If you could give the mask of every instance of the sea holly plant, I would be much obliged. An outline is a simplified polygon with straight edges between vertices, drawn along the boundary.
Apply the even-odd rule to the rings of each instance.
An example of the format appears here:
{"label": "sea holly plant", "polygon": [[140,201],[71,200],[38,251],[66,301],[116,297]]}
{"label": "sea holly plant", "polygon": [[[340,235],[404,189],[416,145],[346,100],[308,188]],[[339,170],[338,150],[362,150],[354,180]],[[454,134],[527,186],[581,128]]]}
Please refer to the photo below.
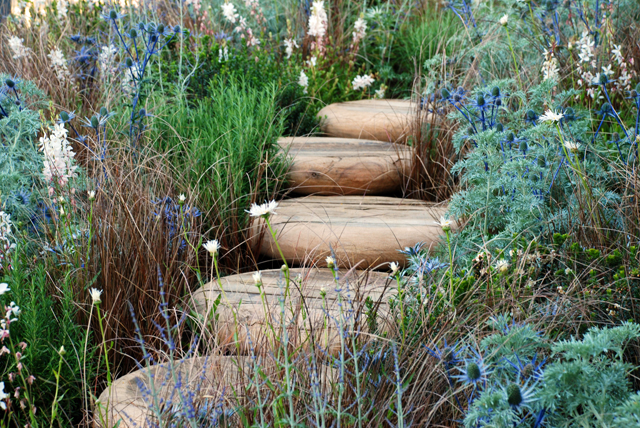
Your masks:
{"label": "sea holly plant", "polygon": [[465,414],[464,423],[466,427],[492,427],[496,428],[558,426],[621,426],[615,423],[626,419],[625,410],[634,406],[629,374],[634,367],[624,361],[623,352],[630,341],[640,338],[640,324],[626,323],[610,328],[591,328],[579,339],[574,337],[567,340],[553,341],[529,324],[515,322],[509,316],[501,315],[491,319],[487,325],[494,332],[478,343],[472,340],[452,346],[445,343],[441,348],[436,345],[429,348],[429,354],[443,365],[457,404]]}
{"label": "sea holly plant", "polygon": [[[592,131],[589,113],[565,106],[576,93],[572,90],[553,94],[556,83],[548,79],[525,93],[518,91],[510,94],[511,81],[498,81],[470,92],[461,89],[441,89],[441,111],[449,109],[451,118],[460,125],[454,140],[455,148],[462,157],[451,170],[460,178],[461,190],[452,197],[449,214],[451,218],[465,218],[469,220],[462,235],[476,241],[481,235],[490,240],[489,245],[504,248],[515,234],[523,234],[531,238],[538,237],[546,232],[546,219],[557,219],[553,227],[564,230],[570,228],[571,220],[570,212],[579,212],[585,197],[590,201],[590,207],[580,220],[587,224],[603,227],[619,220],[610,205],[620,197],[604,186],[609,165],[606,159],[617,158],[618,150],[605,144],[602,137]],[[478,249],[479,241],[471,246]]]}
{"label": "sea holly plant", "polygon": [[118,37],[124,51],[125,59],[125,71],[123,79],[128,83],[123,85],[123,90],[132,97],[129,133],[131,144],[134,149],[141,133],[144,129],[144,120],[147,115],[146,110],[139,105],[147,68],[152,57],[161,51],[181,31],[179,25],[171,29],[161,23],[147,23],[141,22],[137,25],[129,25],[127,29],[118,23],[125,17],[114,9],[103,16],[106,21],[110,22]]}

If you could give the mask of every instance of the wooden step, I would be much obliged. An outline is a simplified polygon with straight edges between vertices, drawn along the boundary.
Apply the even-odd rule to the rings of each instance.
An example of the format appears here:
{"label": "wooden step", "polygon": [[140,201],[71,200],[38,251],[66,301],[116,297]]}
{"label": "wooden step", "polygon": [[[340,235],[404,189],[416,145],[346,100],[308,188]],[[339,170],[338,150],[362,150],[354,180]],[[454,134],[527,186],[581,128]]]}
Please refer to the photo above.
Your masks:
{"label": "wooden step", "polygon": [[388,273],[357,271],[342,272],[337,284],[329,268],[290,268],[290,285],[285,299],[286,285],[284,274],[280,269],[262,271],[262,285],[257,287],[252,273],[227,276],[209,283],[194,293],[193,300],[196,312],[202,315],[201,322],[207,322],[213,315],[210,311],[220,298],[215,311],[216,321],[214,335],[225,352],[248,354],[250,350],[249,339],[255,353],[266,353],[281,337],[282,326],[286,325],[290,344],[296,349],[311,349],[312,341],[330,354],[337,355],[340,347],[337,325],[338,320],[342,320],[345,330],[353,331],[356,324],[362,332],[368,331],[369,322],[374,320],[366,315],[364,302],[369,296],[376,305],[376,319],[380,328],[384,328],[388,313],[388,298],[396,293],[395,282],[390,281]]}
{"label": "wooden step", "polygon": [[327,136],[331,137],[369,139],[388,142],[405,142],[412,132],[417,111],[416,104],[408,100],[397,100],[373,99],[331,104],[320,110],[318,116],[321,120],[321,129]]}
{"label": "wooden step", "polygon": [[318,137],[284,137],[277,142],[294,159],[289,173],[289,185],[295,193],[306,195],[312,194],[321,195],[375,195],[388,194],[401,190],[404,177],[410,174],[412,151],[408,146],[378,141],[342,138]]}
{"label": "wooden step", "polygon": [[[139,428],[145,426],[154,426],[154,417],[149,410],[153,408],[153,401],[148,392],[152,386],[157,392],[157,397],[169,400],[172,405],[180,405],[180,397],[174,390],[175,383],[172,378],[172,374],[167,364],[160,364],[136,371],[119,378],[112,383],[111,388],[103,391],[96,406],[95,426],[103,428],[112,428],[120,421],[119,428]],[[226,402],[232,397],[242,395],[243,390],[242,385],[247,385],[243,372],[250,368],[251,357],[212,356],[212,357],[196,357],[174,362],[174,374],[180,377],[183,392],[192,391],[196,393],[196,398],[209,397],[214,400],[224,397],[226,407],[233,404]],[[166,402],[163,407],[171,407]]]}
{"label": "wooden step", "polygon": [[[280,202],[275,215],[270,217],[278,242],[287,261],[296,264],[309,264],[315,262],[322,266],[326,257],[334,250],[339,266],[362,268],[377,268],[386,263],[397,261],[403,266],[405,259],[398,251],[422,241],[427,249],[439,240],[443,233],[438,221],[446,213],[446,206],[414,200],[377,196],[309,196]],[[252,234],[255,238],[261,234],[260,253],[272,259],[281,259],[270,233],[265,233],[264,221],[260,219],[252,225]]]}

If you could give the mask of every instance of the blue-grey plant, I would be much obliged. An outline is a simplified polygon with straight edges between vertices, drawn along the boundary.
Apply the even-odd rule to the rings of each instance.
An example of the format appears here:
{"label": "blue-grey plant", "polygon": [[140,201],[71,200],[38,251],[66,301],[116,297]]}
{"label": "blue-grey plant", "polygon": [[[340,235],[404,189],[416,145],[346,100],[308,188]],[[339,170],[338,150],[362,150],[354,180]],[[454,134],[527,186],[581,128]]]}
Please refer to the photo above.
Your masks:
{"label": "blue-grey plant", "polygon": [[[128,28],[119,26],[119,23],[125,16],[112,9],[102,17],[110,23],[117,35],[125,54],[124,66],[126,75],[131,85],[132,104],[130,117],[129,136],[132,147],[135,148],[138,138],[145,128],[144,119],[148,115],[145,109],[138,106],[142,92],[143,86],[146,81],[145,74],[151,58],[163,50],[181,31],[179,25],[171,29],[161,23],[147,23],[141,22],[137,25],[129,24]],[[125,41],[125,37],[131,41]]]}
{"label": "blue-grey plant", "polygon": [[[562,107],[577,93],[572,90],[553,94],[554,81],[548,79],[525,93],[517,91],[510,94],[511,82],[498,81],[469,93],[461,89],[453,91],[441,89],[441,102],[452,110],[450,117],[461,125],[454,138],[454,145],[462,158],[451,170],[460,178],[460,190],[451,198],[450,215],[454,218],[469,219],[463,233],[454,238],[460,246],[458,253],[470,252],[474,254],[482,247],[503,249],[509,246],[515,234],[535,239],[550,231],[568,230],[576,212],[588,212],[581,221],[600,227],[621,224],[622,220],[614,206],[621,198],[607,183],[611,184],[609,160],[616,160],[619,151],[613,151],[597,133],[593,134],[587,112],[577,111],[570,107]],[[552,110],[558,112],[556,122],[545,122]],[[580,211],[585,199],[591,208]]]}
{"label": "blue-grey plant", "polygon": [[[485,427],[505,428],[517,426],[535,428],[546,426],[560,427],[617,426],[629,417],[622,409],[637,406],[633,399],[629,375],[635,367],[624,360],[625,346],[631,341],[640,338],[640,325],[628,322],[609,328],[592,327],[581,338],[553,341],[530,325],[512,322],[506,315],[490,319],[488,326],[495,331],[477,344],[471,340],[454,351],[451,347],[430,350],[431,355],[437,358],[444,367],[450,382],[456,379],[458,387],[450,390],[465,413],[464,425],[470,428]],[[466,398],[464,408],[460,404],[459,396]],[[455,376],[449,375],[455,370],[461,373]]]}

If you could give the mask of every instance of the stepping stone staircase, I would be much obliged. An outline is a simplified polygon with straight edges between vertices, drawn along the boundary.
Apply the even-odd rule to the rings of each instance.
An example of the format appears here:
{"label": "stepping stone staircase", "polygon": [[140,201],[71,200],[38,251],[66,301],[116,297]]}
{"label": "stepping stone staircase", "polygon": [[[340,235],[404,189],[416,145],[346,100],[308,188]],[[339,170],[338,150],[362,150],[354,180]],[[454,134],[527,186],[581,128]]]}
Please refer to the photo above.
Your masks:
{"label": "stepping stone staircase", "polygon": [[[312,342],[327,348],[328,353],[335,353],[339,344],[334,321],[347,307],[356,315],[362,331],[367,332],[363,301],[371,296],[378,317],[383,323],[388,310],[388,298],[395,293],[388,274],[361,269],[376,268],[388,271],[388,263],[395,261],[404,266],[405,261],[397,250],[423,242],[427,248],[443,234],[437,220],[446,212],[446,206],[387,196],[402,193],[403,178],[409,171],[412,153],[410,148],[403,144],[411,133],[416,105],[404,100],[364,100],[329,105],[319,112],[324,119],[320,127],[327,137],[305,137],[281,138],[278,143],[293,159],[289,180],[291,193],[297,197],[281,201],[271,221],[284,256],[290,266],[310,266],[290,269],[291,287],[286,291],[281,270],[262,271],[262,285],[257,288],[252,273],[229,276],[210,283],[193,295],[194,309],[205,321],[212,316],[212,308],[218,298],[214,336],[223,350],[236,356],[211,357],[205,378],[233,388],[234,377],[246,362],[252,347],[257,355],[267,352],[269,342],[277,339],[268,326],[286,326],[289,339],[296,345],[309,346]],[[120,427],[143,426],[147,406],[137,386],[140,381],[149,382],[147,375],[139,371],[115,380],[110,392],[104,391],[99,400],[103,405],[109,400],[111,405],[110,424],[122,418]],[[252,225],[252,238],[263,256],[276,260],[281,259],[276,245],[261,218]],[[326,265],[325,257],[335,255],[341,277],[337,287],[330,269],[317,267]],[[202,358],[194,358],[182,363],[196,368],[195,374],[203,372]],[[157,381],[167,369],[158,368]],[[280,304],[286,292],[285,304]]]}

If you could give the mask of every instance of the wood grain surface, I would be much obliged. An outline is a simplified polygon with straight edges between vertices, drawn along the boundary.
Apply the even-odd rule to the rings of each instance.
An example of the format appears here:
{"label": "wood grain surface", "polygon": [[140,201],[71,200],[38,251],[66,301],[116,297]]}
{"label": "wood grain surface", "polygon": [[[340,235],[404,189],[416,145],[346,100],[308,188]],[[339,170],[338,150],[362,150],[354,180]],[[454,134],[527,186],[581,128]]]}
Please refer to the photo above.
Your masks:
{"label": "wood grain surface", "polygon": [[412,152],[408,146],[378,141],[343,138],[317,137],[284,137],[277,142],[294,159],[289,172],[289,186],[295,194],[338,195],[380,195],[392,193],[401,190],[405,178],[410,172]]}
{"label": "wood grain surface", "polygon": [[[404,256],[397,251],[422,241],[427,249],[438,240],[443,233],[437,221],[446,213],[446,205],[425,203],[421,201],[380,196],[308,196],[282,201],[271,220],[279,244],[287,261],[296,264],[307,264],[324,261],[333,249],[340,266],[361,269],[378,266],[395,261],[404,266]],[[252,227],[252,236],[262,236],[260,250],[262,255],[275,259],[280,258],[276,245],[269,233],[264,233],[265,227],[263,220],[257,220]]]}
{"label": "wood grain surface", "polygon": [[331,104],[320,110],[318,116],[321,120],[321,129],[328,137],[358,138],[397,143],[406,141],[410,135],[417,108],[415,104],[408,100],[399,100],[373,99]]}

